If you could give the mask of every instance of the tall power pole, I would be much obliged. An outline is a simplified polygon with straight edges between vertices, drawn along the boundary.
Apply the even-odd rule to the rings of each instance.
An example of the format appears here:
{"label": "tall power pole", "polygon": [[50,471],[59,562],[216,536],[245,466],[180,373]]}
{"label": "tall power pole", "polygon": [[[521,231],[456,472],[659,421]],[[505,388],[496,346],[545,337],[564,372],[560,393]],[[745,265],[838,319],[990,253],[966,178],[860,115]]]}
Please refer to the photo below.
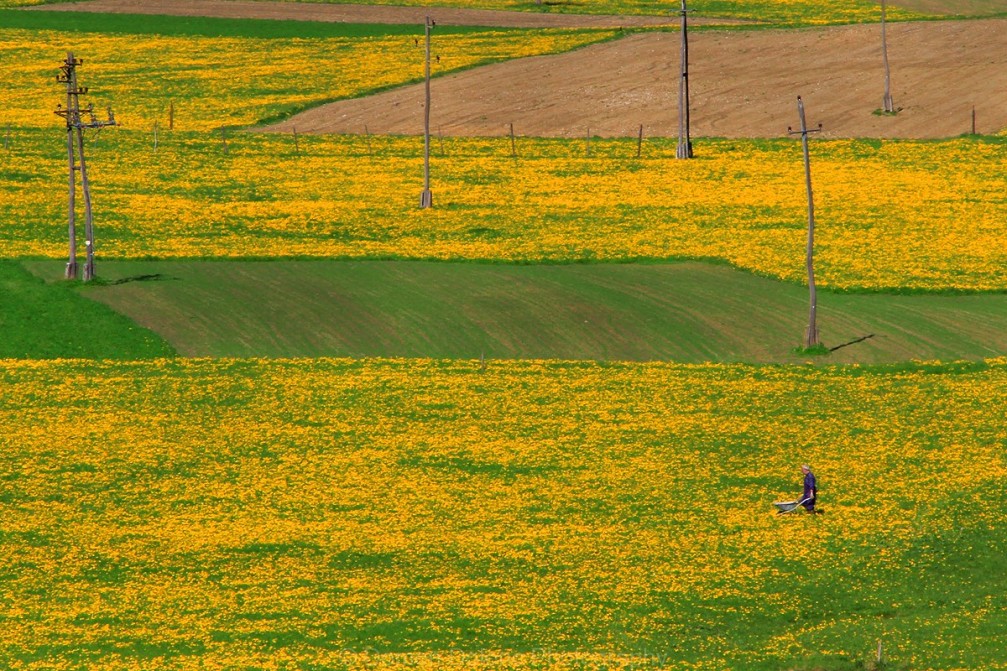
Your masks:
{"label": "tall power pole", "polygon": [[679,131],[676,157],[680,159],[692,158],[693,154],[690,135],[690,115],[688,69],[688,47],[687,14],[686,0],[681,0],[681,73],[679,91]]}
{"label": "tall power pole", "polygon": [[881,23],[882,51],[884,71],[884,86],[883,111],[890,114],[895,112],[894,104],[891,93],[890,72],[887,49],[886,28],[886,1],[881,0]]}
{"label": "tall power pole", "polygon": [[430,187],[430,115],[431,95],[430,88],[431,66],[431,31],[435,23],[428,15],[425,22],[425,94],[424,117],[424,188],[422,192],[420,205],[421,209],[432,207],[432,193]]}
{"label": "tall power pole", "polygon": [[805,335],[804,344],[807,349],[820,344],[817,326],[817,296],[813,263],[815,223],[808,140],[808,134],[814,132],[821,132],[822,128],[821,123],[815,131],[807,128],[804,106],[802,99],[798,96],[797,103],[801,126],[800,131],[794,131],[788,126],[788,134],[801,134],[802,141],[808,208],[808,225],[806,255],[806,266],[808,279],[810,299],[809,322]]}
{"label": "tall power pole", "polygon": [[[109,107],[107,121],[98,121],[94,114],[93,105],[89,105],[81,111],[79,97],[88,93],[88,88],[79,86],[76,68],[83,64],[83,60],[75,58],[72,52],[68,52],[66,59],[60,68],[62,74],[56,76],[57,82],[66,84],[66,107],[58,105],[55,113],[66,120],[69,179],[68,184],[68,197],[69,258],[65,273],[66,279],[76,279],[78,273],[77,262],[75,208],[76,174],[79,170],[85,206],[85,235],[86,257],[83,281],[94,279],[94,243],[92,205],[85,157],[84,128],[100,128],[117,124]],[[82,120],[82,114],[88,115],[87,121]]]}

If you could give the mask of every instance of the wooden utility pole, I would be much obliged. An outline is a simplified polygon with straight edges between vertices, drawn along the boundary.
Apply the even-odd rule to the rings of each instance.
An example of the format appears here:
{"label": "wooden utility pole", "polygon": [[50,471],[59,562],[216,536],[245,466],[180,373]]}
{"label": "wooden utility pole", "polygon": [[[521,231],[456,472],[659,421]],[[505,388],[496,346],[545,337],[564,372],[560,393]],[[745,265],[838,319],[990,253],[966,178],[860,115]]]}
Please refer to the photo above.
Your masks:
{"label": "wooden utility pole", "polygon": [[[89,104],[85,109],[81,111],[79,97],[88,93],[88,88],[78,85],[76,68],[83,64],[83,59],[75,59],[72,52],[68,52],[66,59],[60,69],[63,74],[56,76],[57,82],[65,84],[67,89],[66,108],[59,104],[55,113],[66,120],[69,177],[68,182],[68,202],[69,258],[64,276],[68,279],[77,279],[75,201],[76,185],[75,173],[80,172],[82,191],[85,204],[85,235],[86,259],[83,279],[88,282],[95,277],[94,262],[94,243],[92,205],[85,157],[84,128],[100,128],[117,125],[110,108],[108,108],[108,121],[98,121],[94,114],[93,105]],[[82,113],[88,115],[88,121],[82,120]]]}
{"label": "wooden utility pole", "polygon": [[884,87],[883,110],[886,113],[895,113],[895,109],[891,93],[890,75],[890,71],[887,51],[886,28],[886,0],[881,0],[881,21],[882,51],[884,70]]}
{"label": "wooden utility pole", "polygon": [[430,183],[430,117],[431,95],[430,87],[431,69],[431,31],[436,23],[427,15],[425,23],[425,94],[424,117],[424,188],[421,194],[420,209],[431,208],[433,204]]}
{"label": "wooden utility pole", "polygon": [[817,326],[817,297],[813,261],[815,223],[808,140],[808,134],[814,132],[821,132],[822,128],[821,123],[815,131],[807,128],[804,106],[802,99],[798,96],[797,103],[801,126],[800,131],[794,131],[788,126],[788,134],[801,134],[802,141],[808,208],[808,225],[806,255],[806,262],[810,299],[809,322],[804,341],[805,348],[810,348],[820,344]]}
{"label": "wooden utility pole", "polygon": [[680,159],[692,158],[693,154],[690,135],[690,116],[688,70],[688,50],[687,13],[686,0],[681,0],[681,73],[679,91],[679,130],[676,157]]}

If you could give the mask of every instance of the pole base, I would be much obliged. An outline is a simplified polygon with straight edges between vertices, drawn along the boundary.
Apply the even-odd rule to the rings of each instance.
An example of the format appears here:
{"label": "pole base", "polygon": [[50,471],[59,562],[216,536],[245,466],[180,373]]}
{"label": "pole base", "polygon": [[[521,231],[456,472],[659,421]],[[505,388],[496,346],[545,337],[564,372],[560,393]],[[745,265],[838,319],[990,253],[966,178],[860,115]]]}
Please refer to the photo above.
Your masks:
{"label": "pole base", "polygon": [[677,145],[676,154],[676,158],[681,159],[688,159],[693,158],[693,154],[691,142],[687,143],[681,143],[681,142]]}
{"label": "pole base", "polygon": [[421,209],[431,208],[433,204],[432,193],[428,188],[421,193],[420,205]]}
{"label": "pole base", "polygon": [[87,282],[95,278],[95,274],[94,265],[92,261],[90,261],[85,264],[84,270],[83,281]]}
{"label": "pole base", "polygon": [[65,274],[65,279],[69,280],[73,280],[77,279],[78,274],[78,270],[76,261],[70,261],[66,263]]}
{"label": "pole base", "polygon": [[820,345],[819,333],[817,329],[818,328],[810,327],[806,329],[804,345],[807,350]]}

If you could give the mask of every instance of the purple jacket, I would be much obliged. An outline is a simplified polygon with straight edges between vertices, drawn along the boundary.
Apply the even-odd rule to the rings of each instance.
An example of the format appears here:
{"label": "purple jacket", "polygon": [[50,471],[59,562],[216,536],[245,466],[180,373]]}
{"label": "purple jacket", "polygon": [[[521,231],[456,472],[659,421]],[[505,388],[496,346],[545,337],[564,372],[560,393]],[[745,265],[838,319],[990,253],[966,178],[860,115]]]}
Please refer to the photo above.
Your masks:
{"label": "purple jacket", "polygon": [[816,478],[812,472],[805,473],[803,488],[804,486],[803,498],[816,498],[817,494]]}

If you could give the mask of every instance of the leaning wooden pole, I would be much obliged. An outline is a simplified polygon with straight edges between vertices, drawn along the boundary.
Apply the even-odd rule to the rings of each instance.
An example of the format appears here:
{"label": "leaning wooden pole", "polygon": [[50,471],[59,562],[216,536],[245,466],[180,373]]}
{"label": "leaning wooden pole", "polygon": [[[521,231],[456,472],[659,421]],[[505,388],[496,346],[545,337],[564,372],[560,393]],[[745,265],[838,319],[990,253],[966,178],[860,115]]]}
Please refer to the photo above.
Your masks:
{"label": "leaning wooden pole", "polygon": [[812,132],[819,132],[823,129],[820,123],[817,130],[809,130],[807,126],[804,105],[802,99],[798,95],[797,104],[801,126],[800,131],[794,131],[788,127],[788,134],[801,134],[805,174],[808,208],[808,222],[806,252],[806,266],[809,289],[809,321],[804,340],[804,348],[811,348],[820,344],[817,326],[817,294],[815,281],[813,260],[815,225],[813,196],[811,176],[808,136]]}
{"label": "leaning wooden pole", "polygon": [[94,238],[92,204],[84,150],[83,128],[78,125],[76,131],[78,154],[78,164],[81,180],[81,186],[84,199],[85,211],[85,263],[83,277],[83,281],[90,281],[95,277],[94,256]]}
{"label": "leaning wooden pole", "polygon": [[434,23],[428,15],[425,22],[425,94],[424,117],[424,188],[421,194],[420,207],[423,209],[432,207],[432,195],[430,183],[430,118],[431,96],[430,86],[431,68],[431,30]]}
{"label": "leaning wooden pole", "polygon": [[693,157],[690,133],[690,113],[688,67],[688,37],[686,0],[681,0],[681,73],[679,89],[679,131],[676,157],[680,159],[687,159]]}
{"label": "leaning wooden pole", "polygon": [[68,52],[65,64],[60,69],[65,73],[64,79],[67,85],[66,108],[66,120],[68,167],[68,217],[69,251],[65,272],[65,278],[72,280],[78,278],[76,239],[76,180],[75,141],[74,134],[76,121],[79,120],[79,112],[76,93],[77,89],[75,70],[76,62],[72,52]]}
{"label": "leaning wooden pole", "polygon": [[891,83],[890,70],[887,50],[886,27],[886,0],[881,0],[881,21],[882,51],[884,71],[884,86],[883,111],[887,113],[894,113],[895,109],[891,93]]}

